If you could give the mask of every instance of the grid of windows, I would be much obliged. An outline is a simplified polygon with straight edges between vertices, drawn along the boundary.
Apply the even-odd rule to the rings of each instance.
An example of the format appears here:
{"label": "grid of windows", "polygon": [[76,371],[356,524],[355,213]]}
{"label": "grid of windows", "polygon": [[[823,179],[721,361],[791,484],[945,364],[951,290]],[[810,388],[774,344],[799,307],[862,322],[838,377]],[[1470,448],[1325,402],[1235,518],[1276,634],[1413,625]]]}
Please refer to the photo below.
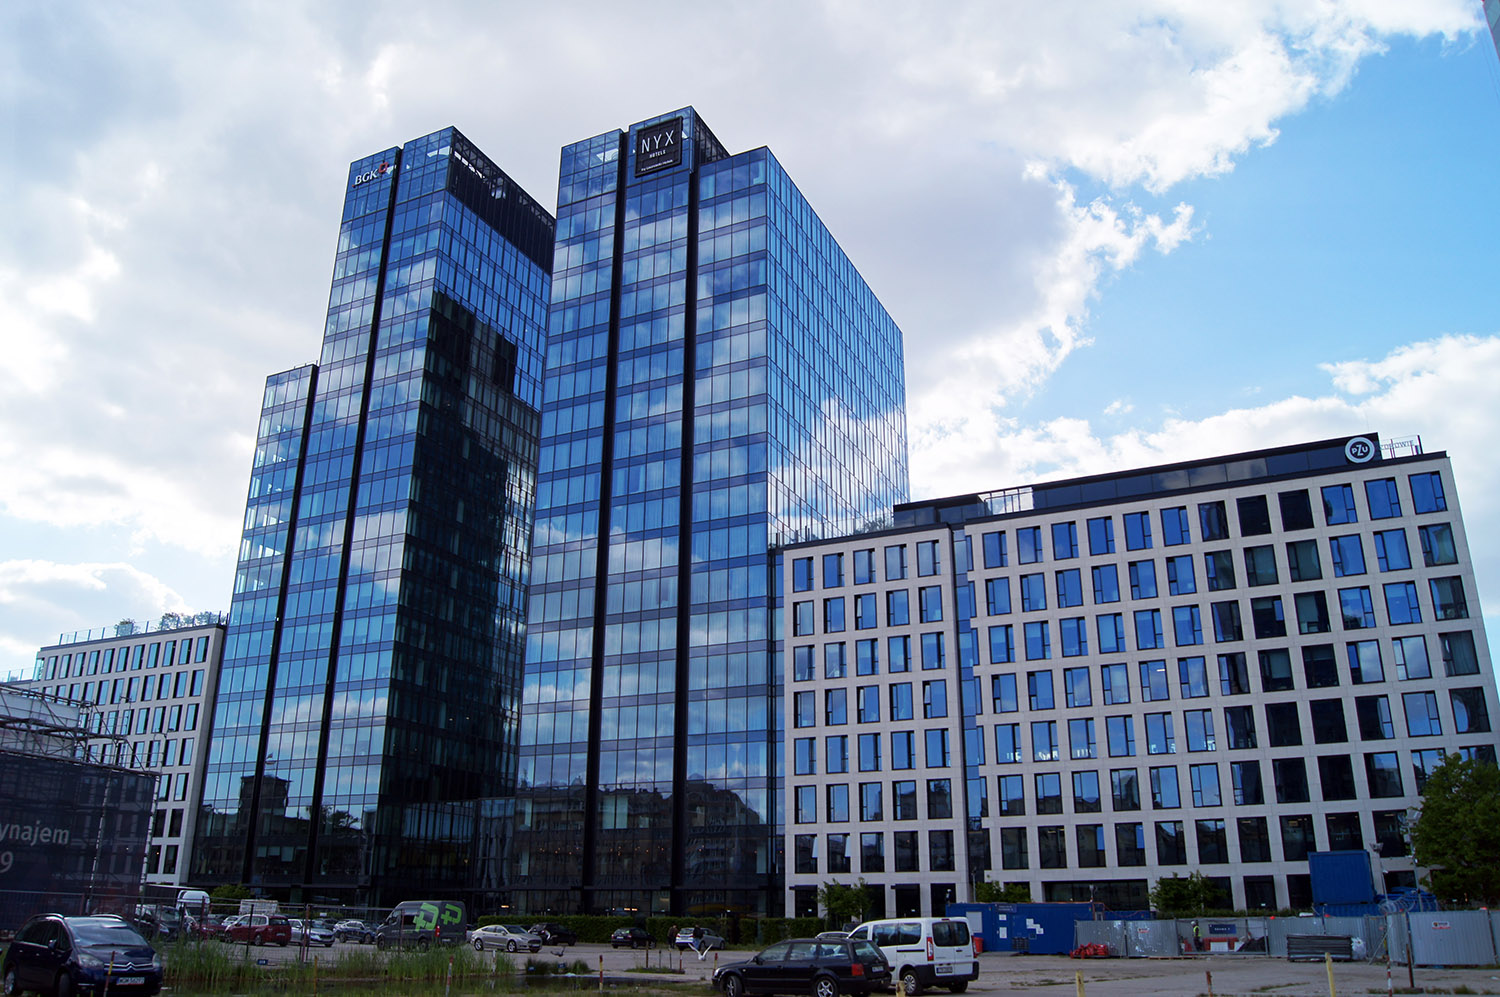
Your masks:
{"label": "grid of windows", "polygon": [[[1388,814],[1418,788],[1404,770],[1428,771],[1437,761],[1423,742],[1494,756],[1493,688],[1484,682],[1455,687],[1450,678],[1484,672],[1467,568],[1442,479],[1421,479],[1424,501],[1387,472],[1397,491],[1350,473],[1335,483],[1257,493],[1244,484],[1220,498],[1099,508],[1064,524],[1054,514],[1034,528],[1021,516],[1001,529],[969,525],[988,552],[961,579],[983,594],[963,616],[986,638],[974,670],[976,695],[958,707],[972,732],[952,728],[949,747],[927,754],[970,773],[953,787],[972,797],[953,811],[1024,819],[1015,824],[978,823],[980,843],[958,851],[961,874],[1032,882],[1034,896],[1052,894],[1050,869],[1169,867],[1196,864],[1268,863],[1265,876],[1235,884],[1236,895],[1288,902],[1300,892],[1306,851],[1389,832]],[[1425,526],[1439,555],[1436,568],[1405,555]],[[1100,824],[1096,817],[1156,810],[1183,815]],[[911,871],[937,875],[918,840]],[[1022,540],[1014,562],[1004,556],[1006,536]],[[1338,810],[1325,828],[1324,807]],[[915,559],[919,532],[908,543]]]}

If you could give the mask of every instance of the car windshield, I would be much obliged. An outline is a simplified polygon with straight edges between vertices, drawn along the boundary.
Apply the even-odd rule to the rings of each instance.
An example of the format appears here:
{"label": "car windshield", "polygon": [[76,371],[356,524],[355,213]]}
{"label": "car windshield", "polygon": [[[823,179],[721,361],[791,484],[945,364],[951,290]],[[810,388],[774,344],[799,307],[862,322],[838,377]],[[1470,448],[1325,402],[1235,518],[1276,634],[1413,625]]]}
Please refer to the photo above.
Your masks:
{"label": "car windshield", "polygon": [[147,946],[146,941],[135,929],[123,923],[104,921],[75,921],[70,925],[79,944],[86,947],[111,947],[122,948]]}

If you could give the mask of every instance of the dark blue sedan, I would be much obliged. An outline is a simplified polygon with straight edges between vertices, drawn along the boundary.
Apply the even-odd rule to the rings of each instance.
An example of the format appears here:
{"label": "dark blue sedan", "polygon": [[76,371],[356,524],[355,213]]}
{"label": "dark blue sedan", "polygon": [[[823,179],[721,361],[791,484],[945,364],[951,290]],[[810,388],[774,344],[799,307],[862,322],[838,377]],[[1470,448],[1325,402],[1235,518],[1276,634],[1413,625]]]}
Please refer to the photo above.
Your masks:
{"label": "dark blue sedan", "polygon": [[135,997],[154,997],[162,987],[162,961],[136,928],[123,918],[115,915],[73,916],[46,914],[33,917],[20,928],[8,949],[0,969],[0,986],[7,997],[29,991],[59,997],[74,997],[78,993],[108,994]]}

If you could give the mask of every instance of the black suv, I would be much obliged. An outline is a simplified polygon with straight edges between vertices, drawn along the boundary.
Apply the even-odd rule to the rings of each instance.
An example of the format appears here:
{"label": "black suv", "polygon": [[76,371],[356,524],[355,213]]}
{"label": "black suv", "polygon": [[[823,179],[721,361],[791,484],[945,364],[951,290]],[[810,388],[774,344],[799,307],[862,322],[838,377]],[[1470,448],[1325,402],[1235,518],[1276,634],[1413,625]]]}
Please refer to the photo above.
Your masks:
{"label": "black suv", "polygon": [[868,941],[797,939],[774,944],[751,959],[722,966],[713,975],[713,985],[728,997],[738,997],[750,993],[811,994],[815,997],[837,997],[841,994],[866,994],[889,987],[891,980],[890,969],[880,949]]}
{"label": "black suv", "polygon": [[8,997],[28,990],[57,997],[73,997],[78,993],[134,995],[153,997],[161,990],[163,963],[132,923],[117,915],[73,916],[46,914],[31,918],[17,932],[0,965],[0,984]]}
{"label": "black suv", "polygon": [[579,941],[576,932],[558,923],[540,923],[529,927],[528,932],[541,938],[546,945],[574,945]]}

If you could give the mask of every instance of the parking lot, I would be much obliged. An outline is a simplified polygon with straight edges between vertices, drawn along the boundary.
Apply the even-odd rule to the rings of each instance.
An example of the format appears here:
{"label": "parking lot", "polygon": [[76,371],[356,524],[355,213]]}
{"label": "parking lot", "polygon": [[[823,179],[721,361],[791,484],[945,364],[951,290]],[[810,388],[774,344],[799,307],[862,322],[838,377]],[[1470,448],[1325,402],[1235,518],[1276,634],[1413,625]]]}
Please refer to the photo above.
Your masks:
{"label": "parking lot", "polygon": [[[1019,956],[992,953],[981,956],[981,976],[969,989],[969,993],[1020,992],[1075,995],[1079,973],[1086,993],[1123,997],[1212,994],[1218,997],[1264,997],[1267,993],[1289,997],[1328,997],[1328,974],[1322,962],[1294,962],[1262,956],[1215,955],[1164,959],[1109,959],[1075,960],[1060,956]],[[692,951],[611,949],[607,944],[583,944],[562,948],[562,961],[583,960],[594,974],[602,966],[606,977],[628,979],[648,990],[652,983],[707,983],[717,964],[748,958],[755,953],[743,949],[709,954],[701,960]],[[1469,969],[1417,967],[1414,972],[1416,987],[1427,992],[1468,992],[1500,994],[1500,968]],[[1386,993],[1386,967],[1379,963],[1333,963],[1336,993],[1365,995]],[[249,947],[247,955],[252,961],[264,958],[269,966],[305,957],[299,946]],[[343,951],[373,951],[373,946],[338,942],[331,948],[309,948],[304,955],[331,967]],[[521,967],[527,958],[558,959],[559,948],[544,948],[539,954],[517,953],[512,960]],[[1403,965],[1391,969],[1397,992],[1407,990],[1407,970]],[[648,974],[638,971],[649,965],[683,972]]]}

